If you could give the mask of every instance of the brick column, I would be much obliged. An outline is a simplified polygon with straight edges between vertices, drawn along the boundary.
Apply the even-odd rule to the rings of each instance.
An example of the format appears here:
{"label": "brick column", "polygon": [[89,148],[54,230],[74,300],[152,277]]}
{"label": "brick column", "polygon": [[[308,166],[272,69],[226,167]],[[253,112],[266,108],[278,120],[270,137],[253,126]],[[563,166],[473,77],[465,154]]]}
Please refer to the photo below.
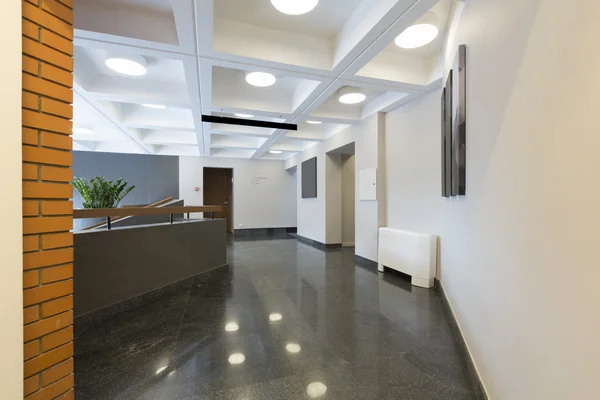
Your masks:
{"label": "brick column", "polygon": [[73,351],[73,245],[72,226],[72,160],[72,134],[73,70],[73,0],[22,0],[23,66],[22,132],[23,172],[23,218],[24,358],[24,395],[27,400],[57,399],[65,400],[74,398]]}

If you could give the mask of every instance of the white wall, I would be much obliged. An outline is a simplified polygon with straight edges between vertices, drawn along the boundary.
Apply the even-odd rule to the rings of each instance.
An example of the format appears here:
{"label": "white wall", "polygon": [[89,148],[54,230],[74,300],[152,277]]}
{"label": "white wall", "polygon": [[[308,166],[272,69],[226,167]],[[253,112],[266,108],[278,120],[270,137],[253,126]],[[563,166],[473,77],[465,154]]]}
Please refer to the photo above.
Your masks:
{"label": "white wall", "polygon": [[491,400],[568,399],[596,399],[600,390],[600,343],[600,288],[600,263],[597,249],[600,236],[600,178],[600,139],[598,117],[600,102],[600,55],[595,38],[600,37],[600,1],[581,0],[567,4],[559,0],[467,0],[455,40],[449,48],[467,44],[467,196],[442,200],[440,193],[440,141],[439,91],[386,115],[389,218],[392,227],[437,233],[441,236],[440,277],[489,396]]}
{"label": "white wall", "polygon": [[[360,201],[356,191],[355,218],[356,233],[355,238],[355,251],[357,255],[376,261],[377,257],[377,229],[385,223],[385,170],[383,149],[384,141],[384,114],[377,113],[327,139],[323,142],[311,147],[298,155],[286,160],[286,168],[298,167],[298,179],[301,183],[301,162],[317,156],[317,199],[301,199],[301,189],[298,190],[298,234],[305,237],[324,243],[341,243],[341,212],[339,218],[329,218],[325,211],[334,204],[340,209],[340,199],[339,195],[326,196],[328,182],[336,185],[336,193],[341,180],[341,167],[339,173],[335,173],[327,180],[327,173],[335,172],[330,163],[326,170],[326,153],[353,142],[355,143],[355,153],[356,183],[359,175],[358,171],[367,168],[377,168],[380,182],[377,201]],[[336,233],[328,238],[327,232]],[[358,183],[355,188],[358,192]]]}
{"label": "white wall", "polygon": [[355,201],[356,197],[355,193],[356,189],[355,160],[355,155],[342,155],[342,196],[341,200],[342,220],[342,244],[355,244]]}
{"label": "white wall", "polygon": [[326,243],[342,244],[342,161],[341,154],[336,154],[330,153],[325,155],[326,167],[326,215]]}
{"label": "white wall", "polygon": [[0,352],[2,359],[0,366],[0,398],[10,400],[23,399],[23,353],[22,240],[22,213],[21,106],[21,60],[22,56],[21,41],[21,3],[14,1],[3,4],[3,22],[0,26],[0,39],[4,57],[0,65],[0,84],[3,90],[1,98],[0,117],[3,127],[0,137],[0,168],[4,173],[2,179],[2,194],[0,198],[0,206],[6,211],[2,218],[0,277],[0,318],[2,325],[0,332]]}
{"label": "white wall", "polygon": [[[233,168],[234,185],[233,212],[234,229],[270,228],[281,227],[296,227],[296,179],[294,175],[284,171],[284,161],[215,158],[195,157],[179,157],[179,188],[180,198],[184,199],[186,205],[203,205],[203,167]],[[194,190],[196,186],[200,188],[198,192]]]}

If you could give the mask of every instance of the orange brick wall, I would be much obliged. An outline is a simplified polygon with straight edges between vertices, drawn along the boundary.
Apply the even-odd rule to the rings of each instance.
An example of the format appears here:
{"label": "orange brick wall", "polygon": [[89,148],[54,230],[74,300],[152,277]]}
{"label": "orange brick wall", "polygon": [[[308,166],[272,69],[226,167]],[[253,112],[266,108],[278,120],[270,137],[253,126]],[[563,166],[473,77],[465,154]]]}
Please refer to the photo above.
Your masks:
{"label": "orange brick wall", "polygon": [[74,399],[73,352],[73,264],[72,207],[71,169],[72,161],[72,126],[73,76],[73,0],[22,0],[23,62],[23,129],[22,133],[23,179],[23,236],[24,340],[24,392],[26,400]]}

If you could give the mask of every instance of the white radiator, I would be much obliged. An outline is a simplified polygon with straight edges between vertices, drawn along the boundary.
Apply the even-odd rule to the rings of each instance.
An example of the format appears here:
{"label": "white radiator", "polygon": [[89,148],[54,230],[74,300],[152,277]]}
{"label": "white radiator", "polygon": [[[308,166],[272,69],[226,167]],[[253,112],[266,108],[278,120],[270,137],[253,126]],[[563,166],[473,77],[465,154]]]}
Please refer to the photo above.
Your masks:
{"label": "white radiator", "polygon": [[412,279],[411,283],[416,286],[428,288],[433,287],[436,273],[437,251],[437,236],[429,234],[425,234],[387,228],[379,228],[378,263],[378,271],[384,272],[385,267],[393,269],[404,273],[410,275]]}

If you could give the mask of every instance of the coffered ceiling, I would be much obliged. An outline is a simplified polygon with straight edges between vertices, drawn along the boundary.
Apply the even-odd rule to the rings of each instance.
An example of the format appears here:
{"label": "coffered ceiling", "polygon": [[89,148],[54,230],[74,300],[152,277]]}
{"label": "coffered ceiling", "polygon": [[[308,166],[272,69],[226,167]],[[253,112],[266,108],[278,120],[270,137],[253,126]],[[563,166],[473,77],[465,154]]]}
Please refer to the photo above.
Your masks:
{"label": "coffered ceiling", "polygon": [[[75,47],[74,147],[80,150],[153,154],[285,159],[319,142],[378,111],[389,111],[436,86],[440,80],[443,47],[454,0],[320,0],[312,11],[301,15],[282,14],[267,0],[75,0]],[[428,12],[434,13],[440,33],[431,43],[417,49],[400,49],[394,43],[395,38]],[[292,131],[206,123],[201,120],[202,113],[232,117],[236,114],[251,115],[250,119],[298,124],[298,131]],[[108,58],[143,60],[147,72],[139,76],[122,75],[106,66]],[[269,87],[257,87],[246,83],[246,73],[259,71],[273,74],[277,81]],[[338,91],[348,86],[367,96],[363,102],[356,104],[340,104]]]}

